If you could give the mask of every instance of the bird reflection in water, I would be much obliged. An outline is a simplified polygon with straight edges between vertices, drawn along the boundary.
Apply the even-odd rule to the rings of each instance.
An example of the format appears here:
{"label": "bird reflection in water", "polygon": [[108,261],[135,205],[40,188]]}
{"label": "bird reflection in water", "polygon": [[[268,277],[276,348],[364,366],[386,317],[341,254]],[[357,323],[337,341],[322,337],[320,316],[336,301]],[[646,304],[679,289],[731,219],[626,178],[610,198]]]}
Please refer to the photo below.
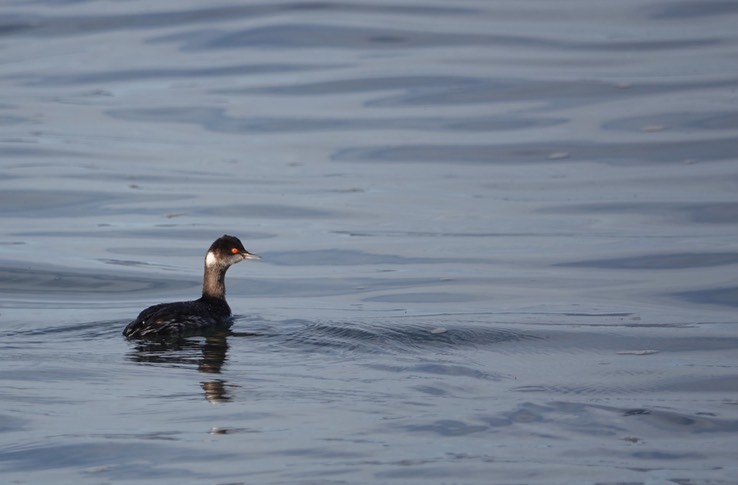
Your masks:
{"label": "bird reflection in water", "polygon": [[[145,340],[136,342],[135,349],[127,355],[131,361],[139,363],[186,367],[195,366],[200,373],[215,375],[219,374],[226,359],[228,349],[227,334],[213,334],[205,337],[153,340]],[[220,403],[232,400],[227,391],[227,382],[222,379],[209,379],[200,383],[208,401],[215,403]]]}

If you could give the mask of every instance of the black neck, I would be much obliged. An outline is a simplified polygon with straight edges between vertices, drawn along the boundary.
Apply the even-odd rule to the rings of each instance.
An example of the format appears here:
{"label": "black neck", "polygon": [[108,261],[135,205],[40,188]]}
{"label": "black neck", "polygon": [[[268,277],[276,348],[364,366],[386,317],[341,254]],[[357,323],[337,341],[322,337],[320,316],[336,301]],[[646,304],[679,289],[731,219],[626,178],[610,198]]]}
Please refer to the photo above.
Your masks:
{"label": "black neck", "polygon": [[218,299],[225,300],[225,275],[228,268],[227,266],[222,266],[219,264],[215,264],[211,266],[205,266],[203,285],[203,297],[215,298]]}

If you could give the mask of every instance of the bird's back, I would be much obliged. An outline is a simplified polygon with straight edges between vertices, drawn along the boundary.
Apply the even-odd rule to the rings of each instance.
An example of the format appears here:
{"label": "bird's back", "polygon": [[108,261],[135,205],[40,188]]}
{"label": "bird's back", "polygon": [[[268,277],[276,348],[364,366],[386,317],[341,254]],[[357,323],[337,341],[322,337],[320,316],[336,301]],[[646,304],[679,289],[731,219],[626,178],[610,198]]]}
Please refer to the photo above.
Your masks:
{"label": "bird's back", "polygon": [[191,334],[201,332],[210,328],[228,328],[231,324],[231,311],[225,300],[204,297],[197,300],[158,304],[145,309],[131,322],[126,327],[122,333],[127,337],[137,337]]}

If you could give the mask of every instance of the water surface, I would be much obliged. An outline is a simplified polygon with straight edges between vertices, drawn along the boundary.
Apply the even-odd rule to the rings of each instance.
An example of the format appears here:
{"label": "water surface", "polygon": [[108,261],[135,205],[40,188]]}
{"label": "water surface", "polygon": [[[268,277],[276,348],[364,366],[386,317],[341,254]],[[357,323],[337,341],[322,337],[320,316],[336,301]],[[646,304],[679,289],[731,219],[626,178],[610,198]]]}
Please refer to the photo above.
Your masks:
{"label": "water surface", "polygon": [[[7,483],[151,483],[735,483],[738,428],[737,326],[738,212],[737,8],[730,2],[530,2],[208,2],[4,2],[0,22],[0,376],[0,472]],[[119,334],[130,319],[149,304],[198,297],[204,249],[221,233],[235,234],[263,260],[236,266],[227,274],[228,297],[237,319],[231,333],[163,342],[128,342]]]}

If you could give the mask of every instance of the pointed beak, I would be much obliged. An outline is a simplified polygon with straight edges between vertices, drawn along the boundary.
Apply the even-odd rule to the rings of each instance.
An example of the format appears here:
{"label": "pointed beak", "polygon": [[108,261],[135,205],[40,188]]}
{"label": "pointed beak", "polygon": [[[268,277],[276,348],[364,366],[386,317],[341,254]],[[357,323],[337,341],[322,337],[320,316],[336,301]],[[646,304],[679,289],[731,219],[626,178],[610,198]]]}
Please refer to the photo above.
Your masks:
{"label": "pointed beak", "polygon": [[240,253],[242,256],[244,260],[259,260],[262,258],[261,257],[255,254],[253,254],[247,251]]}

